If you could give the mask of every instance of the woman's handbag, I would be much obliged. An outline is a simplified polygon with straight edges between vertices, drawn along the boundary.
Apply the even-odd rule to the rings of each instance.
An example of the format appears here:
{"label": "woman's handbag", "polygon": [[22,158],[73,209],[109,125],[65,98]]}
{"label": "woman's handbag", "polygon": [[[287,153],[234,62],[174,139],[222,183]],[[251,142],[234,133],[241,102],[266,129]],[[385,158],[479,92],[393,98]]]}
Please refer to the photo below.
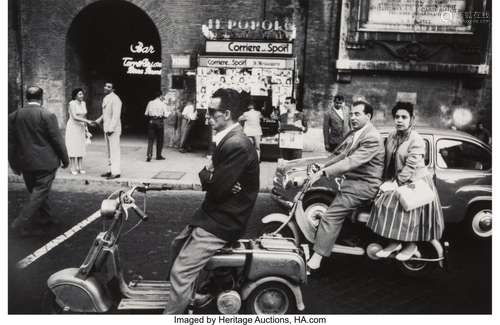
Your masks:
{"label": "woman's handbag", "polygon": [[431,203],[435,199],[435,195],[432,189],[424,179],[421,179],[409,184],[401,186],[396,190],[399,195],[399,201],[405,211],[409,211],[419,207],[424,206]]}
{"label": "woman's handbag", "polygon": [[85,127],[85,143],[87,144],[91,144],[92,140],[91,142],[92,135],[90,131],[88,129],[86,125]]}

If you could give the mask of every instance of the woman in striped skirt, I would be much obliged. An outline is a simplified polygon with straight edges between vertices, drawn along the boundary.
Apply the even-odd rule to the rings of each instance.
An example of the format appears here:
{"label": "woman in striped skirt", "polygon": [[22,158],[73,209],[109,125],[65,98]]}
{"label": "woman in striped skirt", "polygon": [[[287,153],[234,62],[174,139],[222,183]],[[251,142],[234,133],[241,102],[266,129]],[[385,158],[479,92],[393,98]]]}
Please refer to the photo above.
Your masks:
{"label": "woman in striped skirt", "polygon": [[[385,182],[381,185],[379,193],[374,202],[367,225],[371,229],[378,235],[392,240],[388,246],[375,254],[380,258],[388,257],[391,253],[400,251],[395,257],[402,261],[410,259],[418,250],[416,242],[423,241],[428,241],[441,238],[444,228],[443,214],[438,194],[424,162],[425,144],[422,138],[414,129],[414,115],[412,103],[398,102],[392,110],[396,130],[388,135],[386,146],[386,159],[384,176]],[[396,191],[397,187],[423,178],[435,193],[435,199],[429,204],[406,212],[399,202],[399,197]]]}

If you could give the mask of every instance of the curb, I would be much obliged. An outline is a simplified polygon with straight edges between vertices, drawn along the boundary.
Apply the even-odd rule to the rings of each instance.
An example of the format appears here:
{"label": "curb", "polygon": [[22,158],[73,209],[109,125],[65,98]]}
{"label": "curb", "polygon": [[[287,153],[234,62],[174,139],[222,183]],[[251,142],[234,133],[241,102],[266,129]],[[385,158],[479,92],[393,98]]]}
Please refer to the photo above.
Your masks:
{"label": "curb", "polygon": [[[201,191],[201,185],[194,183],[185,183],[173,181],[167,182],[163,180],[151,179],[139,179],[123,178],[111,180],[107,180],[99,177],[89,177],[91,176],[83,177],[74,177],[63,175],[55,178],[52,184],[63,185],[83,185],[87,186],[92,185],[108,185],[115,184],[115,186],[128,187],[145,183],[171,187],[172,190],[188,190]],[[12,174],[8,174],[8,183],[18,183],[25,184],[22,176]],[[258,191],[261,193],[267,193],[271,192],[271,187],[265,186]]]}

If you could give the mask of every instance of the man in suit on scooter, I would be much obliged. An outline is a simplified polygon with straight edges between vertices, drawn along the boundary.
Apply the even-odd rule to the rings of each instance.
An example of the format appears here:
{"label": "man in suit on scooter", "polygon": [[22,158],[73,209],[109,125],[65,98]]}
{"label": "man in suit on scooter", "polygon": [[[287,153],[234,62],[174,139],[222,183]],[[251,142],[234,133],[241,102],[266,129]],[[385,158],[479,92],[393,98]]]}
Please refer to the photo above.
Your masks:
{"label": "man in suit on scooter", "polygon": [[211,160],[199,173],[202,189],[207,192],[201,207],[195,213],[190,223],[174,240],[172,247],[174,252],[180,250],[170,271],[170,277],[171,287],[167,306],[164,313],[169,314],[183,314],[193,297],[196,280],[200,272],[215,252],[223,247],[226,243],[238,240],[244,231],[256,201],[259,188],[259,165],[257,153],[255,148],[238,123],[238,119],[242,112],[240,108],[240,95],[234,89],[218,89],[212,96],[209,108],[210,117],[209,121],[216,133],[214,137],[216,148]]}
{"label": "man in suit on scooter", "polygon": [[321,219],[316,234],[314,246],[314,253],[307,263],[310,269],[319,269],[322,258],[330,256],[333,247],[340,233],[345,218],[359,207],[364,205],[375,197],[382,182],[385,154],[383,142],[379,133],[370,121],[373,115],[373,108],[363,97],[354,100],[350,114],[350,120],[352,129],[336,149],[328,162],[317,172],[311,176],[311,183],[317,181],[321,176],[334,177],[344,176],[344,180],[341,185],[337,195]]}

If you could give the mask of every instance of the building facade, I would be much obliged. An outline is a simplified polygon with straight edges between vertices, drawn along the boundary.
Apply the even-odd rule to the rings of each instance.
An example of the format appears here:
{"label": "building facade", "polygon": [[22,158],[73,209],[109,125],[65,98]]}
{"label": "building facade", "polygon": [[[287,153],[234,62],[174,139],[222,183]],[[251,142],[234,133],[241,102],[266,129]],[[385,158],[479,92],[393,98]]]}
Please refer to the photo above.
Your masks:
{"label": "building facade", "polygon": [[292,22],[294,27],[293,50],[297,74],[295,95],[307,113],[313,127],[321,125],[323,112],[332,105],[333,96],[341,92],[349,103],[353,96],[363,95],[376,106],[375,121],[382,124],[390,119],[390,110],[397,99],[416,103],[419,124],[446,127],[455,126],[466,129],[479,120],[491,126],[491,1],[487,0],[370,0],[236,0],[232,1],[216,0],[9,0],[9,113],[23,103],[22,92],[29,85],[35,84],[44,88],[47,108],[55,112],[62,128],[67,118],[67,107],[72,89],[79,87],[85,88],[89,119],[99,116],[104,82],[111,79],[124,103],[123,124],[131,130],[143,130],[145,105],[156,89],[175,89],[182,99],[196,92],[196,81],[191,72],[197,68],[198,56],[205,53],[206,36],[202,31],[212,22],[221,21],[223,26],[211,26],[227,33],[246,32],[255,24],[270,22],[266,29],[275,29],[274,22]]}

